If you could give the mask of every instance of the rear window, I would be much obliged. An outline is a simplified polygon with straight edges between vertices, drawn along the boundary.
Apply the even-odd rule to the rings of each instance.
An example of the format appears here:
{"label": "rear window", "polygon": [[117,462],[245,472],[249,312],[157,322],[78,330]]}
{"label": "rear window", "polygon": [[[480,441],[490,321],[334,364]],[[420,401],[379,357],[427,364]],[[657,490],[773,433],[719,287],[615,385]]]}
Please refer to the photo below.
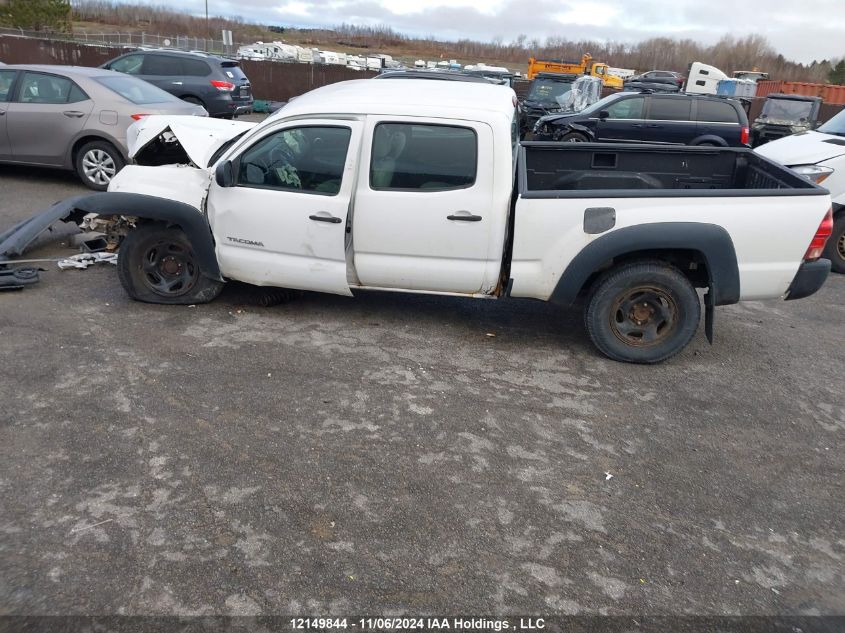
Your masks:
{"label": "rear window", "polygon": [[737,113],[733,107],[728,103],[705,100],[699,100],[697,106],[697,117],[698,121],[703,122],[738,123]]}
{"label": "rear window", "polygon": [[668,98],[652,97],[649,112],[648,118],[652,120],[675,121],[689,121],[691,117],[691,100],[684,98]]}
{"label": "rear window", "polygon": [[246,76],[239,66],[237,62],[229,61],[225,61],[221,63],[221,68],[224,74],[230,79],[235,79],[237,80],[246,79]]}
{"label": "rear window", "polygon": [[127,76],[105,76],[94,78],[98,83],[127,100],[135,104],[151,104],[178,101],[177,98],[151,84],[139,79]]}

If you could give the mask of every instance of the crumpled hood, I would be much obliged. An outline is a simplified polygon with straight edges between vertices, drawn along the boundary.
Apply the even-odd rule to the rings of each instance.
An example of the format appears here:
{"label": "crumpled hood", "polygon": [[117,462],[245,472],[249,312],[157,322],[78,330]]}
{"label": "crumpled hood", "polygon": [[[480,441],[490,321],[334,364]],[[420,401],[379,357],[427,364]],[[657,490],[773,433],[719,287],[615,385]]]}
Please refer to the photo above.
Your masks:
{"label": "crumpled hood", "polygon": [[790,166],[814,164],[840,156],[845,155],[845,137],[836,136],[812,131],[802,132],[767,143],[755,149],[754,151],[767,158],[783,165]]}
{"label": "crumpled hood", "polygon": [[149,115],[132,124],[127,131],[127,143],[130,158],[136,159],[163,134],[169,140],[167,133],[172,134],[194,166],[205,168],[214,154],[222,145],[236,136],[254,127],[257,123],[189,116],[157,115]]}

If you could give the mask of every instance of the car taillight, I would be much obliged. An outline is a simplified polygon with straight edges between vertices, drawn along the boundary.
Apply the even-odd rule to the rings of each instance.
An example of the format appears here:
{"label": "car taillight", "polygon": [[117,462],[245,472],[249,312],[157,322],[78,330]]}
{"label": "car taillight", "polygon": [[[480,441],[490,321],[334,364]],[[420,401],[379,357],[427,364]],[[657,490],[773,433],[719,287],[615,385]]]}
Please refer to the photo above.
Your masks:
{"label": "car taillight", "polygon": [[745,126],[741,128],[741,144],[748,144],[749,142],[750,135],[750,131],[749,127]]}
{"label": "car taillight", "polygon": [[828,211],[818,228],[808,248],[804,257],[804,261],[812,261],[820,258],[823,252],[827,242],[833,231],[833,216],[831,207]]}
{"label": "car taillight", "polygon": [[217,80],[211,80],[211,85],[221,91],[228,92],[235,90],[235,84],[230,82]]}
{"label": "car taillight", "polygon": [[130,115],[133,120],[137,121],[145,117],[150,115],[146,113],[141,113],[137,114],[134,114]]}

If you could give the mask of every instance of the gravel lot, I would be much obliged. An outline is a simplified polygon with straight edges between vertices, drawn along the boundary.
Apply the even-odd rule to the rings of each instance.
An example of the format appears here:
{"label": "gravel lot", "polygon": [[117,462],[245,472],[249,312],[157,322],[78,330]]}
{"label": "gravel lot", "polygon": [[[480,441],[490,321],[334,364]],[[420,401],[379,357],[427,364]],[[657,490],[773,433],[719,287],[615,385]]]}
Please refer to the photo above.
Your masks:
{"label": "gravel lot", "polygon": [[[188,308],[145,305],[128,301],[111,266],[62,272],[48,264],[40,285],[0,296],[0,614],[281,614],[329,613],[546,614],[845,614],[844,373],[845,276],[833,276],[817,296],[797,302],[754,302],[718,309],[714,347],[700,333],[686,352],[660,367],[636,367],[605,360],[590,346],[577,311],[563,312],[537,301],[501,302],[361,293],[354,299],[309,294],[287,305],[264,309],[250,305],[244,288],[229,287],[215,303]],[[1,167],[0,229],[84,188],[69,173]],[[32,257],[72,253],[58,242],[33,251]]]}

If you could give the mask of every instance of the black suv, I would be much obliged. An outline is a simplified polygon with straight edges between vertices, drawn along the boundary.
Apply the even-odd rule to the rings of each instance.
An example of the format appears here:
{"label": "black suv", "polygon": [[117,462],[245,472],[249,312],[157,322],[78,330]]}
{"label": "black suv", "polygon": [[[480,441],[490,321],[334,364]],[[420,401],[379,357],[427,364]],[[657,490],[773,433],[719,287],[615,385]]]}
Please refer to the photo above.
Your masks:
{"label": "black suv", "polygon": [[103,68],[136,76],[186,101],[205,107],[209,115],[229,118],[252,111],[253,99],[249,81],[236,61],[202,53],[156,50],[138,50],[118,57],[102,65]]}
{"label": "black suv", "polygon": [[561,96],[570,91],[578,75],[574,74],[552,73],[538,73],[532,81],[527,95],[521,105],[520,135],[522,136],[531,131],[538,119],[545,115],[561,109],[556,97]]}
{"label": "black suv", "polygon": [[573,142],[617,142],[728,146],[747,146],[749,142],[749,128],[746,113],[738,101],[715,96],[678,94],[654,94],[621,92],[606,97],[576,114],[543,116],[534,126],[532,140],[547,140]]}

